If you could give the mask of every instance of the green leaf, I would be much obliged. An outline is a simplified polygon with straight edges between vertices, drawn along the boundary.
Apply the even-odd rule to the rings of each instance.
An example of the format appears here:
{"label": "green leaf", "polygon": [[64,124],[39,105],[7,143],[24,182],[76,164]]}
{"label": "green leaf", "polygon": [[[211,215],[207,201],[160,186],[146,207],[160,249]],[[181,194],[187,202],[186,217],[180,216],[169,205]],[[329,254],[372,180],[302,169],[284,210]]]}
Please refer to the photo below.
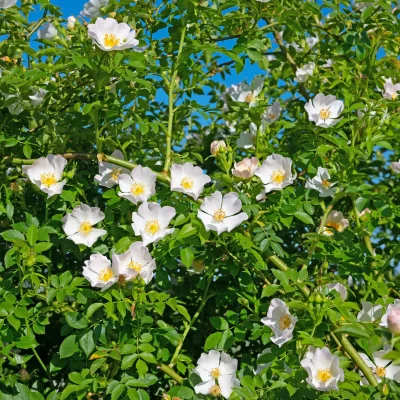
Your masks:
{"label": "green leaf", "polygon": [[23,149],[23,153],[25,157],[29,159],[30,157],[31,159],[32,152],[32,148],[29,144],[25,143],[27,144],[24,144]]}
{"label": "green leaf", "polygon": [[352,336],[363,338],[370,339],[371,336],[370,333],[361,328],[362,327],[358,324],[353,323],[349,324],[344,324],[334,331],[334,333],[344,333],[348,334]]}
{"label": "green leaf", "polygon": [[4,240],[12,242],[19,241],[24,241],[25,239],[24,235],[20,232],[15,230],[8,230],[6,231],[1,233],[1,237],[2,236]]}
{"label": "green leaf", "polygon": [[197,230],[191,223],[184,225],[177,237],[178,240],[181,240],[189,237],[195,234],[196,234]]}
{"label": "green leaf", "polygon": [[214,328],[220,330],[225,330],[229,328],[229,324],[228,323],[224,318],[220,317],[211,317],[210,320],[211,323]]}
{"label": "green leaf", "polygon": [[147,364],[143,360],[139,359],[138,360],[136,363],[136,368],[139,374],[139,376],[144,377],[146,374],[148,370]]}
{"label": "green leaf", "polygon": [[305,213],[300,211],[296,211],[294,214],[294,216],[304,223],[314,225],[314,221],[313,220],[309,215]]}
{"label": "green leaf", "polygon": [[129,368],[132,367],[132,366],[138,357],[139,356],[135,353],[126,356],[122,358],[121,367],[124,370]]}
{"label": "green leaf", "polygon": [[261,298],[265,297],[269,297],[273,295],[275,292],[279,290],[280,286],[280,285],[275,284],[271,284],[263,288]]}
{"label": "green leaf", "polygon": [[52,247],[53,245],[52,243],[48,242],[39,242],[34,245],[34,249],[36,253],[40,253],[46,251]]}
{"label": "green leaf", "polygon": [[88,308],[86,314],[86,318],[90,318],[97,310],[104,306],[104,304],[102,303],[92,303]]}
{"label": "green leaf", "polygon": [[78,346],[79,346],[76,335],[71,335],[66,338],[65,338],[61,344],[60,349],[60,357],[61,359],[65,358],[70,357],[78,350]]}
{"label": "green leaf", "polygon": [[215,332],[207,337],[204,347],[205,351],[216,348],[218,345],[220,341],[222,336],[222,332]]}
{"label": "green leaf", "polygon": [[124,392],[125,388],[125,387],[123,384],[119,383],[119,384],[115,386],[111,393],[111,400],[115,400],[119,399],[123,392]]}
{"label": "green leaf", "polygon": [[38,344],[35,338],[30,336],[22,336],[19,341],[18,340],[15,344],[17,348],[24,349],[33,349],[37,347],[38,345]]}
{"label": "green leaf", "polygon": [[79,340],[79,343],[82,350],[83,350],[87,357],[89,357],[92,352],[93,352],[95,348],[95,344],[94,340],[93,331],[89,331],[84,334],[83,334]]}
{"label": "green leaf", "polygon": [[27,386],[23,385],[22,383],[16,382],[15,384],[18,392],[21,396],[21,399],[24,400],[30,400],[30,391]]}
{"label": "green leaf", "polygon": [[192,264],[194,259],[194,255],[192,250],[191,249],[187,247],[188,248],[182,248],[180,251],[180,257],[183,264],[188,268],[190,268]]}
{"label": "green leaf", "polygon": [[76,329],[83,329],[87,328],[88,324],[88,322],[84,315],[77,312],[67,312],[65,315],[66,320],[68,324],[72,327]]}
{"label": "green leaf", "polygon": [[38,238],[38,229],[35,225],[31,225],[28,230],[27,233],[27,237],[28,243],[32,246],[34,246]]}

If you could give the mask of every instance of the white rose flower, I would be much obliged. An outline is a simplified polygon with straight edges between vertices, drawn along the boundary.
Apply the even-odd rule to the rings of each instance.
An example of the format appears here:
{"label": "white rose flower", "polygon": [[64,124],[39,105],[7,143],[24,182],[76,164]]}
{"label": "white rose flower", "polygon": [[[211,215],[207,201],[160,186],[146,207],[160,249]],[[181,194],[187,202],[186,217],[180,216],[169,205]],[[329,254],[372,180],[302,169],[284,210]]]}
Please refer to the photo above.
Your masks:
{"label": "white rose flower", "polygon": [[[99,164],[99,174],[95,175],[94,180],[100,184],[98,185],[110,188],[118,184],[118,181],[121,174],[129,174],[130,170],[120,167],[108,162],[100,161]],[[123,154],[120,150],[115,150],[111,155],[112,157],[117,158],[121,160],[125,160]]]}
{"label": "white rose flower", "polygon": [[313,189],[319,192],[319,197],[325,197],[334,196],[337,188],[334,188],[335,183],[330,182],[330,175],[327,169],[322,167],[318,167],[318,171],[316,176],[312,180],[308,179],[306,183],[305,188],[309,189]]}
{"label": "white rose flower", "polygon": [[342,300],[346,300],[347,296],[348,296],[347,289],[343,284],[336,282],[332,282],[334,283],[330,283],[323,286],[329,289],[327,290],[330,292],[334,290],[337,291],[342,299]]}
{"label": "white rose flower", "polygon": [[46,23],[38,32],[37,34],[39,39],[43,39],[52,40],[58,35],[58,33],[57,29],[53,23]]}
{"label": "white rose flower", "polygon": [[339,358],[331,353],[327,347],[315,349],[311,348],[306,354],[305,358],[301,361],[301,365],[307,372],[309,376],[306,380],[309,384],[317,390],[322,391],[338,390],[338,382],[344,382],[344,371],[339,365]]}
{"label": "white rose flower", "polygon": [[322,234],[329,236],[333,236],[334,234],[334,230],[338,231],[339,232],[343,232],[345,228],[349,227],[349,222],[346,218],[345,220],[343,213],[335,210],[332,210],[328,215],[325,225],[323,229]]}
{"label": "white rose flower", "polygon": [[76,18],[73,16],[69,16],[67,19],[67,27],[69,30],[73,30],[75,27],[76,22]]}
{"label": "white rose flower", "polygon": [[91,19],[102,16],[100,11],[102,7],[106,7],[108,5],[109,1],[110,0],[89,0],[88,2],[84,4],[84,8],[81,12],[80,14],[84,17],[86,17]]}
{"label": "white rose flower", "polygon": [[319,93],[311,100],[305,105],[305,109],[308,114],[309,121],[315,122],[317,126],[320,126],[326,128],[333,126],[340,121],[339,117],[344,108],[344,103],[340,100],[336,100],[336,97],[332,95],[325,96],[323,93]]}
{"label": "white rose flower", "polygon": [[88,34],[92,39],[93,44],[96,44],[102,51],[111,51],[122,50],[132,48],[136,51],[143,51],[143,49],[138,47],[139,42],[136,38],[136,31],[131,29],[129,25],[125,23],[118,23],[115,19],[111,18],[101,19],[103,18],[97,18],[95,24],[88,24]]}
{"label": "white rose flower", "polygon": [[92,227],[101,221],[105,218],[104,214],[98,207],[90,207],[82,203],[80,206],[75,207],[71,213],[63,217],[61,221],[64,222],[63,229],[66,234],[68,239],[72,240],[76,244],[82,244],[91,248],[98,238],[106,234],[107,230],[94,228]]}
{"label": "white rose flower", "polygon": [[272,330],[275,335],[271,337],[271,341],[280,347],[285,343],[289,341],[293,338],[293,332],[295,325],[298,321],[297,317],[291,315],[289,308],[284,301],[277,298],[272,299],[272,300],[268,310],[267,316],[261,319],[261,322]]}
{"label": "white rose flower", "polygon": [[90,282],[92,287],[101,288],[101,291],[104,291],[113,285],[117,281],[119,277],[118,270],[115,265],[111,266],[111,262],[104,256],[98,253],[91,255],[89,260],[84,261],[85,266],[83,268],[83,276]]}
{"label": "white rose flower", "polygon": [[261,92],[264,84],[264,78],[260,76],[256,76],[253,80],[252,87],[245,83],[240,83],[237,87],[235,91],[231,93],[231,97],[234,101],[239,102],[243,102],[247,103],[251,107],[257,106],[257,100],[258,96]]}
{"label": "white rose flower", "polygon": [[[385,349],[372,353],[373,363],[365,353],[359,353],[359,354],[365,362],[372,370],[378,382],[382,382],[382,378],[393,380],[400,383],[400,365],[395,365],[391,364],[393,360],[384,359],[384,357],[387,353],[391,351],[391,346],[385,346]],[[360,376],[362,377],[360,385],[370,385],[360,370],[359,372]]]}
{"label": "white rose flower", "polygon": [[366,301],[361,301],[362,309],[358,314],[356,319],[360,322],[374,322],[380,318],[382,316],[383,312],[383,308],[380,304],[375,305],[370,302]]}
{"label": "white rose flower", "polygon": [[168,206],[162,207],[157,203],[152,202],[148,203],[142,203],[139,207],[137,212],[132,212],[132,221],[133,219],[132,227],[136,236],[142,236],[143,245],[146,246],[150,243],[157,242],[166,236],[173,233],[175,229],[173,228],[167,228],[170,222],[176,216],[176,210],[172,207]]}
{"label": "white rose flower", "polygon": [[226,88],[226,90],[220,95],[220,99],[223,103],[222,111],[225,112],[229,111],[228,97],[230,97],[233,92],[237,91],[238,86],[236,85],[231,85],[230,87]]}
{"label": "white rose flower", "polygon": [[118,183],[121,191],[117,193],[119,196],[127,199],[136,205],[140,202],[146,202],[150,197],[156,193],[155,187],[156,183],[156,174],[149,168],[138,165],[132,170],[130,175],[126,174],[120,174],[118,178]]}
{"label": "white rose flower", "polygon": [[281,114],[282,110],[279,101],[275,101],[272,105],[267,107],[265,111],[262,115],[261,117],[267,124],[271,124],[277,120],[278,120]]}
{"label": "white rose flower", "polygon": [[146,284],[150,282],[153,276],[153,272],[156,268],[156,264],[147,247],[144,246],[142,242],[138,241],[133,243],[125,253],[119,255],[115,254],[113,256],[113,266],[114,264],[118,267],[119,274],[124,275],[127,281],[130,281],[139,276],[143,279]]}
{"label": "white rose flower", "polygon": [[322,65],[322,67],[327,68],[331,68],[333,65],[334,61],[330,59],[327,59],[325,64]]}
{"label": "white rose flower", "polygon": [[397,162],[392,162],[390,165],[391,169],[396,173],[400,173],[400,160]]}
{"label": "white rose flower", "polygon": [[301,68],[297,68],[296,73],[296,78],[295,80],[300,83],[305,83],[308,79],[309,77],[313,75],[315,67],[315,63],[313,62],[309,62],[311,63],[304,64]]}
{"label": "white rose flower", "polygon": [[240,212],[242,207],[242,203],[239,199],[237,193],[232,192],[227,194],[223,197],[221,192],[217,191],[210,196],[206,197],[201,205],[197,215],[198,217],[203,223],[207,231],[212,230],[216,231],[218,235],[226,231],[229,232],[238,226],[244,221],[248,219],[248,215],[244,212]]}
{"label": "white rose flower", "polygon": [[400,299],[395,299],[393,304],[391,304],[388,306],[386,311],[382,317],[379,325],[383,327],[388,328],[388,317],[391,312],[393,309],[397,309],[400,310]]}
{"label": "white rose flower", "polygon": [[[23,104],[23,102],[19,93],[7,94],[9,93],[2,92],[6,102],[8,110],[9,110],[10,114],[14,115],[18,115],[23,112],[25,108]],[[10,100],[15,100],[13,101],[10,104]]]}
{"label": "white rose flower", "polygon": [[294,180],[295,180],[297,176],[296,172],[293,176],[291,168],[292,166],[292,161],[290,158],[284,157],[278,154],[272,154],[265,160],[259,168],[255,171],[255,175],[259,177],[264,185],[265,193],[268,193],[274,190],[281,190],[289,185],[293,184]]}
{"label": "white rose flower", "polygon": [[196,201],[204,189],[204,186],[212,180],[208,175],[204,174],[202,169],[198,166],[194,166],[188,162],[182,165],[176,164],[172,165],[170,170],[171,172],[171,183],[170,185],[171,191],[175,191],[187,194],[187,195],[193,197]]}
{"label": "white rose flower", "polygon": [[232,392],[234,387],[239,387],[240,385],[239,380],[235,377],[238,361],[224,352],[219,352],[215,350],[210,350],[209,353],[202,353],[197,363],[197,365],[194,371],[202,379],[202,383],[196,385],[194,389],[196,394],[210,395],[216,397],[221,395],[226,399],[228,399]]}
{"label": "white rose flower", "polygon": [[18,0],[0,0],[0,9],[6,9],[15,5],[16,5],[17,1]]}
{"label": "white rose flower", "polygon": [[29,97],[33,106],[36,107],[41,104],[44,100],[45,96],[48,92],[48,91],[42,88],[37,88],[39,89],[32,89],[34,92],[34,94],[30,96]]}
{"label": "white rose flower", "polygon": [[42,157],[34,161],[32,165],[23,166],[22,169],[24,174],[28,175],[31,182],[40,188],[44,193],[48,194],[48,198],[54,195],[62,193],[63,188],[66,182],[66,180],[61,181],[64,169],[67,164],[67,160],[60,155],[49,154],[45,157]]}
{"label": "white rose flower", "polygon": [[232,168],[232,173],[233,175],[242,179],[251,179],[254,175],[254,173],[258,166],[258,159],[255,157],[250,158],[245,158],[241,161],[237,163],[235,161],[234,166],[233,170]]}
{"label": "white rose flower", "polygon": [[384,89],[383,93],[383,97],[388,99],[395,100],[397,99],[398,93],[397,93],[400,89],[400,83],[394,84],[393,85],[392,78],[387,78],[389,79],[385,79]]}
{"label": "white rose flower", "polygon": [[250,125],[250,131],[248,132],[244,132],[240,133],[239,137],[236,142],[236,145],[240,148],[249,149],[253,147],[255,143],[256,139],[257,131],[258,129],[256,124],[252,122]]}

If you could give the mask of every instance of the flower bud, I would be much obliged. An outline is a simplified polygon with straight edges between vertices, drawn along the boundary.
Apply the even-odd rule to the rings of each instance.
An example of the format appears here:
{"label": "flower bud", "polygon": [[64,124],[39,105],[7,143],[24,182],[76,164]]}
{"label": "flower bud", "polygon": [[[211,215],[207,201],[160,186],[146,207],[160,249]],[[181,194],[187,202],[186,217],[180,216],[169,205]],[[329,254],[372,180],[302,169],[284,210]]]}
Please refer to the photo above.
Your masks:
{"label": "flower bud", "polygon": [[234,168],[232,170],[232,174],[237,177],[243,179],[251,179],[254,175],[254,173],[258,165],[258,159],[255,157],[250,158],[246,158],[239,162],[234,164]]}
{"label": "flower bud", "polygon": [[389,312],[387,319],[387,325],[389,330],[395,335],[399,335],[400,333],[400,308],[398,307],[393,307]]}
{"label": "flower bud", "polygon": [[69,30],[73,30],[75,27],[76,22],[76,18],[73,16],[69,16],[67,19],[67,26]]}
{"label": "flower bud", "polygon": [[385,397],[386,396],[389,394],[389,388],[387,384],[384,384],[382,388],[382,393]]}
{"label": "flower bud", "polygon": [[217,156],[219,152],[223,152],[226,150],[227,146],[225,142],[226,141],[221,140],[219,141],[217,140],[212,142],[210,147],[210,151],[213,156]]}

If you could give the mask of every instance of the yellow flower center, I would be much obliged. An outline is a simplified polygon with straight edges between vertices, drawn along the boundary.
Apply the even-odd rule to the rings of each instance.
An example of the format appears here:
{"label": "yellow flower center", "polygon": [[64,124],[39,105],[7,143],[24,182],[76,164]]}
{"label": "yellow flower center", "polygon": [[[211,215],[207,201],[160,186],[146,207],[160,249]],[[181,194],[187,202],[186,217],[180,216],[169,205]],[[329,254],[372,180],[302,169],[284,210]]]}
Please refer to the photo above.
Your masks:
{"label": "yellow flower center", "polygon": [[272,113],[270,113],[269,116],[270,119],[275,119],[276,118],[276,114]]}
{"label": "yellow flower center", "polygon": [[393,101],[394,100],[397,98],[398,94],[396,92],[391,95]]}
{"label": "yellow flower center", "polygon": [[330,221],[330,223],[329,221],[326,225],[326,227],[332,227],[339,231],[340,229],[340,225],[339,223]]}
{"label": "yellow flower center", "polygon": [[330,379],[332,378],[332,374],[331,374],[330,370],[326,369],[323,370],[321,369],[317,371],[317,374],[316,379],[321,382],[325,383],[326,382]]}
{"label": "yellow flower center", "polygon": [[291,316],[288,314],[287,314],[280,318],[279,323],[279,328],[282,330],[289,328],[292,322]]}
{"label": "yellow flower center", "polygon": [[329,110],[325,108],[320,110],[319,114],[321,118],[326,119],[330,117],[331,113],[331,111],[329,111]]}
{"label": "yellow flower center", "polygon": [[385,377],[386,375],[386,369],[383,367],[380,366],[376,367],[376,368],[375,372],[378,377]]}
{"label": "yellow flower center", "polygon": [[195,260],[194,262],[193,260],[192,266],[194,271],[199,273],[200,272],[204,271],[205,267],[204,263],[201,261],[199,261]]}
{"label": "yellow flower center", "polygon": [[249,93],[245,98],[245,102],[249,104],[254,100],[254,97],[252,93]]}
{"label": "yellow flower center", "polygon": [[284,180],[286,175],[284,171],[282,170],[277,170],[272,173],[271,178],[272,182],[273,182],[276,184],[281,184]]}
{"label": "yellow flower center", "polygon": [[211,375],[212,377],[217,379],[218,378],[221,376],[221,372],[219,368],[213,368],[211,371]]}
{"label": "yellow flower center", "polygon": [[149,235],[155,235],[160,229],[160,225],[158,221],[159,220],[148,220],[145,226],[145,232]]}
{"label": "yellow flower center", "polygon": [[50,173],[44,173],[40,175],[40,181],[41,183],[49,188],[50,187],[57,183],[57,181],[54,173],[48,172]]}
{"label": "yellow flower center", "polygon": [[90,234],[93,229],[93,228],[90,222],[89,221],[85,221],[81,223],[78,231],[80,234],[86,237]]}
{"label": "yellow flower center", "polygon": [[118,178],[121,173],[122,170],[118,168],[114,168],[111,173],[111,179],[116,182],[118,181]]}
{"label": "yellow flower center", "polygon": [[218,223],[223,221],[225,219],[226,215],[226,213],[221,209],[219,209],[215,211],[213,215],[213,221]]}
{"label": "yellow flower center", "polygon": [[137,272],[139,273],[141,270],[143,266],[139,263],[137,262],[132,260],[128,265],[128,268],[132,269]]}
{"label": "yellow flower center", "polygon": [[327,180],[322,180],[322,186],[325,188],[329,188],[331,185],[331,183]]}
{"label": "yellow flower center", "polygon": [[113,272],[111,268],[110,267],[106,267],[108,268],[105,268],[100,271],[98,279],[101,281],[106,282],[108,282],[113,276]]}
{"label": "yellow flower center", "polygon": [[104,46],[110,48],[111,48],[119,44],[120,43],[120,39],[117,38],[116,35],[112,34],[105,34],[104,39]]}
{"label": "yellow flower center", "polygon": [[209,390],[209,394],[215,397],[219,396],[220,394],[221,396],[221,390],[219,386],[220,385],[213,385]]}
{"label": "yellow flower center", "polygon": [[130,193],[131,191],[132,195],[137,196],[141,195],[145,193],[145,186],[143,183],[139,182],[134,182],[131,187],[130,189]]}
{"label": "yellow flower center", "polygon": [[188,177],[184,177],[181,181],[181,186],[183,189],[188,190],[192,189],[194,185],[194,181],[193,179]]}

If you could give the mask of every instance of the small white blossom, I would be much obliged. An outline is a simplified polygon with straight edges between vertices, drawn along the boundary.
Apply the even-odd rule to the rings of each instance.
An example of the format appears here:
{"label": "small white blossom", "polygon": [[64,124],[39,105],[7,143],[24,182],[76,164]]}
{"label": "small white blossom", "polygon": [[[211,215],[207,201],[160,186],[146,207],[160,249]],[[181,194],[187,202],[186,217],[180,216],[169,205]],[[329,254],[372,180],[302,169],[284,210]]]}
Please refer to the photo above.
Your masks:
{"label": "small white blossom", "polygon": [[240,83],[237,87],[235,91],[231,95],[232,99],[237,102],[243,102],[247,103],[251,107],[256,106],[257,104],[258,95],[261,93],[264,83],[264,78],[260,76],[256,76],[253,80],[252,87],[245,83]]}
{"label": "small white blossom", "polygon": [[277,120],[278,120],[281,114],[282,110],[282,109],[279,102],[275,101],[272,105],[267,107],[265,111],[262,115],[261,117],[267,124],[271,124]]}
{"label": "small white blossom", "polygon": [[370,302],[366,301],[361,301],[362,309],[358,314],[356,319],[360,322],[374,322],[380,318],[382,318],[381,317],[383,313],[383,308],[380,304],[375,305]]}
{"label": "small white blossom", "polygon": [[46,23],[38,32],[37,34],[39,39],[43,39],[52,40],[58,35],[58,33],[57,29],[53,23]]}
{"label": "small white blossom", "polygon": [[347,289],[343,284],[336,282],[332,282],[334,283],[330,283],[323,286],[328,289],[328,292],[330,292],[334,290],[337,291],[342,299],[342,300],[346,300],[347,296],[348,296]]}
{"label": "small white blossom", "polygon": [[325,64],[322,65],[322,67],[327,68],[331,68],[333,65],[334,61],[330,59],[327,59]]}
{"label": "small white blossom", "polygon": [[292,161],[290,158],[284,157],[278,154],[273,154],[269,156],[255,172],[255,175],[259,177],[264,185],[265,193],[268,193],[274,190],[281,190],[289,185],[293,184],[293,183],[297,176],[297,174],[292,175]]}
{"label": "small white blossom", "polygon": [[110,0],[89,0],[88,2],[84,4],[84,8],[81,12],[81,16],[89,18],[91,19],[102,16],[100,11],[102,7],[106,7],[108,5],[109,1]]}
{"label": "small white blossom", "polygon": [[62,193],[63,188],[66,182],[66,180],[61,181],[64,169],[67,164],[67,160],[60,155],[49,154],[45,157],[42,157],[34,161],[33,165],[27,165],[22,167],[23,172],[28,176],[31,182],[40,188],[44,193],[48,194],[48,198],[54,195]]}
{"label": "small white blossom", "polygon": [[244,212],[240,212],[242,207],[242,203],[239,198],[237,193],[232,192],[227,194],[223,197],[221,192],[217,191],[210,196],[206,197],[201,205],[197,215],[198,217],[203,223],[207,231],[212,230],[216,231],[218,235],[226,231],[229,232],[238,226],[244,221],[248,219],[248,215]]}
{"label": "small white blossom", "polygon": [[143,279],[146,284],[150,282],[153,276],[153,272],[156,268],[156,264],[147,247],[144,246],[142,242],[138,241],[133,243],[125,253],[119,255],[115,254],[113,256],[113,265],[115,264],[119,270],[119,274],[124,275],[127,281],[132,280],[139,276]]}
{"label": "small white blossom", "polygon": [[[98,185],[110,188],[118,184],[118,181],[121,174],[129,174],[130,172],[128,169],[120,167],[114,164],[107,162],[99,161],[99,174],[95,175],[94,180],[100,184]],[[111,155],[112,157],[117,158],[121,160],[125,160],[123,154],[120,150],[115,150]]]}
{"label": "small white blossom", "polygon": [[301,366],[306,370],[309,376],[306,380],[309,384],[317,390],[322,391],[338,390],[338,383],[344,381],[344,371],[339,365],[339,358],[331,353],[327,347],[315,349],[311,347],[301,362]]}
{"label": "small white blossom", "polygon": [[271,337],[271,341],[280,347],[285,343],[289,341],[293,338],[293,331],[296,324],[298,320],[297,317],[291,315],[289,308],[284,301],[277,298],[272,299],[272,300],[267,313],[267,316],[261,319],[261,322],[267,326],[272,330],[275,335]]}
{"label": "small white blossom", "polygon": [[236,145],[240,148],[249,149],[253,147],[255,143],[256,139],[257,131],[258,129],[256,124],[252,122],[251,121],[250,127],[250,131],[248,132],[244,132],[240,133],[239,137],[236,142]]}
{"label": "small white blossom", "polygon": [[30,99],[33,106],[36,107],[41,104],[44,100],[45,97],[48,92],[48,91],[42,88],[37,88],[39,89],[33,89],[34,93],[33,95],[29,96]]}
{"label": "small white blossom", "polygon": [[139,42],[136,38],[136,31],[131,29],[129,25],[125,23],[118,23],[115,19],[111,18],[101,19],[103,18],[97,18],[95,24],[88,24],[88,34],[92,39],[93,44],[96,44],[102,51],[111,51],[122,50],[132,48],[136,51],[143,51],[143,48],[138,47]]}
{"label": "small white blossom", "polygon": [[175,229],[173,228],[168,228],[169,223],[176,216],[176,210],[172,207],[168,206],[162,207],[157,203],[152,202],[148,203],[142,203],[139,207],[137,212],[132,212],[132,227],[136,236],[142,236],[143,245],[146,246],[150,243],[157,242],[166,236],[173,233]]}
{"label": "small white blossom", "polygon": [[325,227],[323,229],[322,234],[329,236],[333,236],[334,234],[334,230],[338,231],[339,232],[343,232],[345,228],[349,227],[349,222],[346,218],[345,220],[343,213],[339,211],[333,210],[328,214],[328,215],[327,219],[325,223]]}
{"label": "small white blossom", "polygon": [[[10,114],[14,115],[18,115],[24,111],[25,107],[24,107],[22,99],[19,93],[7,94],[9,93],[2,92],[6,102],[8,110],[9,110]],[[9,101],[14,100],[11,102]]]}
{"label": "small white blossom", "polygon": [[258,159],[255,157],[250,158],[245,158],[241,161],[237,163],[235,161],[234,166],[232,170],[232,174],[237,177],[243,179],[251,179],[254,175],[256,168],[257,170],[258,164]]}
{"label": "small white blossom", "polygon": [[318,167],[318,171],[316,176],[312,179],[308,179],[306,183],[305,188],[309,189],[313,189],[319,192],[319,197],[325,197],[334,196],[337,188],[334,188],[335,183],[330,182],[330,175],[327,169],[322,167]]}
{"label": "small white blossom", "polygon": [[400,310],[400,299],[395,299],[393,304],[391,304],[388,306],[386,311],[382,317],[379,325],[383,327],[388,328],[388,317],[392,310],[397,309],[395,310]]}
{"label": "small white blossom", "polygon": [[170,185],[171,191],[175,191],[184,193],[192,197],[193,197],[196,201],[204,189],[204,186],[212,180],[208,175],[204,174],[203,170],[199,166],[194,166],[188,162],[182,165],[176,164],[172,165],[170,170],[171,172],[171,183]]}
{"label": "small white blossom", "polygon": [[304,65],[300,68],[297,68],[296,73],[296,78],[295,80],[300,83],[305,83],[308,79],[309,77],[313,75],[315,67],[315,62],[311,62]]}
{"label": "small white blossom", "polygon": [[74,208],[73,211],[62,218],[63,225],[63,229],[69,239],[73,241],[76,244],[81,244],[92,247],[99,237],[104,235],[108,232],[103,229],[97,229],[93,227],[105,218],[105,214],[97,207],[90,207],[84,204],[82,204]]}
{"label": "small white blossom", "polygon": [[392,78],[389,78],[385,80],[383,95],[383,97],[388,99],[395,100],[397,99],[398,93],[397,93],[400,89],[400,83],[394,84],[393,85]]}
{"label": "small white blossom", "polygon": [[111,262],[104,256],[98,253],[91,255],[89,260],[84,261],[85,266],[83,268],[83,276],[90,282],[92,287],[101,288],[101,291],[104,291],[113,285],[117,281],[119,277],[118,270],[115,265],[111,266]]}
{"label": "small white blossom", "polygon": [[196,394],[210,395],[216,397],[221,395],[226,399],[228,399],[232,392],[234,387],[239,387],[240,385],[239,380],[235,377],[238,363],[237,360],[231,357],[225,352],[219,352],[215,350],[210,350],[209,353],[202,353],[194,370],[195,373],[200,376],[202,383],[197,384],[194,389]]}
{"label": "small white blossom", "polygon": [[231,85],[230,87],[226,88],[226,90],[220,95],[220,99],[223,103],[222,111],[225,112],[229,111],[229,109],[228,98],[236,91],[237,91],[238,86],[236,85]]}
{"label": "small white blossom", "polygon": [[397,162],[392,162],[390,165],[390,166],[393,171],[394,172],[398,174],[399,172],[400,174],[400,160]]}
{"label": "small white blossom", "polygon": [[136,205],[140,202],[146,202],[150,197],[156,193],[155,187],[156,185],[156,174],[149,168],[138,165],[131,171],[130,175],[126,174],[120,174],[118,178],[118,183],[121,191],[117,193],[119,196],[127,199]]}
{"label": "small white blossom", "polygon": [[6,9],[15,5],[16,5],[17,1],[18,0],[0,0],[0,9]]}
{"label": "small white blossom", "polygon": [[76,22],[76,18],[73,16],[69,16],[67,19],[67,27],[69,30],[73,30],[75,27]]}
{"label": "small white blossom", "polygon": [[319,93],[311,100],[305,105],[305,109],[308,114],[309,121],[315,122],[317,126],[320,126],[326,128],[333,126],[340,121],[339,117],[344,108],[344,103],[340,100],[336,100],[336,97],[332,95],[325,96],[323,93]]}

